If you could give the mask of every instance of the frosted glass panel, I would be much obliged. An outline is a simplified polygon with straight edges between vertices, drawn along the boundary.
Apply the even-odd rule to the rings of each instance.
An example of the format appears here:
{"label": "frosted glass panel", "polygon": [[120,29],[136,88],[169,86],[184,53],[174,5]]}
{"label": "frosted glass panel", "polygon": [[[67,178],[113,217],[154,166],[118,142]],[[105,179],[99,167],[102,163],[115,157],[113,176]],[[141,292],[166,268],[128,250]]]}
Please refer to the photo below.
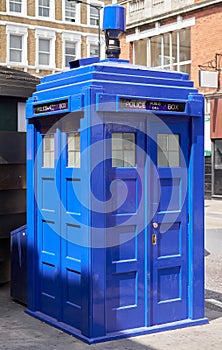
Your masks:
{"label": "frosted glass panel", "polygon": [[135,152],[135,133],[123,133],[119,132],[117,133],[112,133],[112,166],[115,167],[133,167],[136,165]]}
{"label": "frosted glass panel", "polygon": [[158,145],[158,167],[176,167],[180,166],[180,152],[179,135],[175,134],[159,134],[157,139]]}
{"label": "frosted glass panel", "polygon": [[54,135],[46,135],[44,136],[43,137],[43,167],[46,168],[54,168],[54,148],[55,150],[54,141]]}
{"label": "frosted glass panel", "polygon": [[70,133],[67,135],[68,153],[68,167],[76,168],[80,168],[80,133],[76,132],[75,133],[73,132],[74,133]]}

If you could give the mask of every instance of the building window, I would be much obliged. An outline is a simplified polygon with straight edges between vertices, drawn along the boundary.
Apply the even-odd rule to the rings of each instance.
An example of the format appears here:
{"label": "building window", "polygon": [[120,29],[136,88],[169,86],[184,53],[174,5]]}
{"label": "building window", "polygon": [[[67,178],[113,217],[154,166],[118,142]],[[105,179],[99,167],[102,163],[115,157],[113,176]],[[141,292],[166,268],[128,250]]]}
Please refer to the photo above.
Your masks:
{"label": "building window", "polygon": [[22,63],[22,61],[23,37],[20,35],[15,35],[11,34],[10,37],[10,47],[9,49],[10,53],[9,58],[10,62],[18,63]]}
{"label": "building window", "polygon": [[12,12],[21,13],[22,11],[22,0],[9,0],[9,11]]}
{"label": "building window", "polygon": [[[142,39],[144,40],[139,40],[134,42],[134,64],[143,65],[147,66],[147,39]],[[139,51],[141,54],[138,55]]]}
{"label": "building window", "polygon": [[[89,5],[90,17],[90,25],[97,26],[98,26],[99,22],[99,10],[97,10],[97,8],[90,6]],[[97,4],[92,4],[92,5],[96,6],[100,6]]]}
{"label": "building window", "polygon": [[81,35],[79,34],[74,33],[70,32],[66,32],[62,34],[63,50],[63,69],[69,67],[69,62],[72,61],[79,59],[81,56]]}
{"label": "building window", "polygon": [[129,13],[132,14],[135,12],[139,11],[144,10],[144,5],[145,1],[143,0],[134,0],[130,2],[129,3]]}
{"label": "building window", "polygon": [[90,57],[98,56],[99,55],[98,46],[99,45],[94,44],[90,44]]}
{"label": "building window", "polygon": [[55,42],[56,36],[55,32],[48,29],[47,31],[42,29],[36,29],[35,35],[36,39],[36,71],[39,72],[40,65],[42,70],[43,69],[50,69],[54,70],[55,68]]}
{"label": "building window", "polygon": [[27,38],[28,34],[27,27],[23,26],[6,25],[7,45],[7,57],[6,61],[9,65],[13,64],[19,66],[27,66],[28,62],[27,61]]}
{"label": "building window", "polygon": [[113,133],[112,134],[112,167],[135,167],[136,163],[135,150],[135,133],[131,133],[125,132],[123,133],[119,132],[115,132]]}
{"label": "building window", "polygon": [[74,2],[70,2],[67,0],[65,0],[65,21],[72,22],[76,22],[76,3]]}
{"label": "building window", "polygon": [[54,0],[38,0],[37,3],[37,13],[39,17],[43,17],[52,18],[53,20],[54,16],[54,10],[55,5]]}
{"label": "building window", "polygon": [[190,32],[190,28],[185,28],[185,29],[163,34],[146,39],[144,39],[134,42],[133,48],[134,52],[134,63],[138,64],[147,65],[153,67],[157,67],[165,69],[169,69],[187,73],[190,74],[191,60],[191,51]]}
{"label": "building window", "polygon": [[158,134],[157,145],[158,143],[158,158],[157,156],[158,162],[158,167],[179,167],[180,163],[180,152],[179,135],[175,134]]}
{"label": "building window", "polygon": [[50,65],[50,39],[45,39],[39,38],[39,51],[38,55],[39,57],[38,61],[39,65],[43,65],[47,66]]}
{"label": "building window", "polygon": [[65,41],[65,67],[69,67],[69,62],[75,60],[76,58],[76,43],[71,41]]}
{"label": "building window", "polygon": [[213,182],[213,194],[216,195],[222,195],[222,139],[215,139],[214,142],[214,163]]}
{"label": "building window", "polygon": [[68,133],[67,138],[67,151],[68,155],[67,166],[73,168],[80,168],[80,133],[78,132],[71,132],[73,133]]}

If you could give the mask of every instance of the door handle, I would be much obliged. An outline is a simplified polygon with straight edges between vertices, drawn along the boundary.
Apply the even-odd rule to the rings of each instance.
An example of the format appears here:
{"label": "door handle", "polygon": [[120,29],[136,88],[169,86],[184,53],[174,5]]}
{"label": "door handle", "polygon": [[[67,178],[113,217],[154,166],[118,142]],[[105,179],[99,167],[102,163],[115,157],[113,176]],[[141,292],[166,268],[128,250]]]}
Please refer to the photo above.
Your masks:
{"label": "door handle", "polygon": [[156,234],[152,234],[152,244],[155,245],[157,244],[157,238]]}
{"label": "door handle", "polygon": [[157,229],[159,225],[158,224],[157,222],[153,222],[153,228],[156,229]]}

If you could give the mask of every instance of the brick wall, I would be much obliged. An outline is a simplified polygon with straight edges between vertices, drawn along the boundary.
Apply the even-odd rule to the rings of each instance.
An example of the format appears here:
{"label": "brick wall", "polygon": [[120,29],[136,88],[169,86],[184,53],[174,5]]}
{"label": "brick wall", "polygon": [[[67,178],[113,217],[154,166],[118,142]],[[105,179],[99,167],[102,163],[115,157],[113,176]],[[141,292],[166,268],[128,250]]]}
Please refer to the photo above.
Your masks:
{"label": "brick wall", "polygon": [[35,16],[35,0],[27,0],[27,15],[30,16]]}
{"label": "brick wall", "polygon": [[27,52],[28,56],[28,64],[32,66],[35,66],[36,56],[36,44],[35,31],[29,29],[28,32],[28,48]]}
{"label": "brick wall", "polygon": [[[198,87],[198,72],[199,70],[198,65],[203,64],[208,61],[214,59],[216,53],[222,53],[222,35],[221,31],[222,25],[222,5],[218,5],[213,8],[197,12],[195,16],[196,19],[195,26],[192,27],[191,34],[191,58],[192,62],[191,71],[191,78],[194,82],[196,87]],[[202,89],[201,92],[207,92],[207,89]]]}
{"label": "brick wall", "polygon": [[5,26],[0,26],[0,44],[1,42],[0,47],[0,62],[5,62],[6,60],[6,33]]}
{"label": "brick wall", "polygon": [[62,20],[62,0],[56,0],[55,12],[55,16],[56,20]]}
{"label": "brick wall", "polygon": [[55,50],[56,54],[55,57],[56,63],[56,67],[58,68],[62,68],[63,51],[62,44],[62,35],[61,33],[57,33],[56,38]]}

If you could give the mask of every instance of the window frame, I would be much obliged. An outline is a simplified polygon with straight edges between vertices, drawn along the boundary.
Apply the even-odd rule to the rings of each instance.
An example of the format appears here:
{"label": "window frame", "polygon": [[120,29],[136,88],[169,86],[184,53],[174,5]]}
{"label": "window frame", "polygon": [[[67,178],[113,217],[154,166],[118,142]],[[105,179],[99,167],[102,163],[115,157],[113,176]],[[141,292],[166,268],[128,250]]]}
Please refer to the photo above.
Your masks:
{"label": "window frame", "polygon": [[[28,30],[26,26],[22,26],[6,25],[7,47],[6,60],[6,64],[9,66],[14,66],[23,67],[27,68],[28,64],[27,55],[27,44],[28,34]],[[10,60],[10,52],[11,50],[10,45],[10,41],[11,35],[19,36],[22,37],[21,62],[15,62]]]}
{"label": "window frame", "polygon": [[[192,25],[196,24],[195,23],[194,19],[187,20],[183,21],[178,17],[177,22],[169,25],[158,26],[158,22],[156,23],[158,30],[153,29],[149,30],[141,35],[139,34],[128,37],[132,40],[126,40],[132,42],[133,52],[133,62],[135,65],[136,59],[136,44],[140,40],[145,40],[147,43],[147,55],[146,66],[164,69],[170,69],[176,71],[182,72],[186,71],[190,71],[192,62],[191,57],[191,42],[189,48],[189,59],[181,61],[180,58],[181,50],[183,41],[180,41],[180,36],[182,32],[187,30],[191,31]],[[161,60],[160,64],[156,65],[152,65],[151,40],[156,37],[161,41]],[[175,50],[173,50],[173,46],[176,42],[176,54],[175,64],[173,61],[173,55],[175,52]],[[164,40],[166,36],[167,40],[167,46],[164,46]],[[164,56],[164,52],[168,46],[166,57]],[[168,63],[164,62],[165,58],[169,61]],[[172,36],[176,34],[176,40]],[[191,36],[191,33],[188,34]]]}
{"label": "window frame", "polygon": [[[98,24],[93,24],[89,23],[91,22],[91,9],[92,9],[94,8],[90,6],[90,4],[93,5],[97,6],[101,6],[103,8],[104,4],[103,2],[95,0],[96,1],[88,1],[90,0],[87,1],[88,5],[86,5],[87,7],[87,25],[94,28],[98,28]],[[102,10],[98,11],[100,18],[100,23],[102,23],[103,9],[101,9]]]}
{"label": "window frame", "polygon": [[[119,168],[123,169],[127,168],[129,169],[138,167],[137,166],[137,158],[136,149],[137,143],[137,134],[136,132],[126,131],[115,131],[113,130],[111,134],[111,140],[112,168]],[[122,148],[118,148],[115,144],[115,148],[114,146],[114,142],[115,138],[119,142],[121,139],[122,147]],[[132,152],[131,156],[133,156],[131,160],[132,161],[133,159],[133,163],[129,162],[125,156],[130,151]],[[124,137],[127,134],[131,134],[132,137],[133,135],[134,140],[133,142],[129,141],[129,139]],[[122,157],[120,158],[116,158],[112,155],[116,152],[121,153]],[[132,146],[132,149],[124,148],[127,144],[130,145],[128,143],[132,143],[131,148]],[[122,161],[123,165],[117,165],[114,163],[121,161]],[[118,138],[112,136],[115,134],[118,134],[122,136]]]}
{"label": "window frame", "polygon": [[40,5],[39,4],[40,0],[36,0],[36,17],[39,19],[47,21],[48,20],[54,20],[55,18],[55,0],[49,0],[49,16],[43,16],[39,15],[39,9]]}
{"label": "window frame", "polygon": [[[67,154],[66,158],[67,162],[66,166],[67,168],[76,169],[80,169],[81,167],[81,135],[80,131],[76,130],[78,131],[74,131],[68,132],[66,133],[67,147]],[[68,139],[70,135],[74,135],[74,148],[69,149],[69,141]],[[76,156],[76,155],[78,156],[73,158],[77,159],[77,163],[73,164],[70,164],[69,161],[71,161],[71,158],[69,157],[71,154]],[[79,143],[78,144],[78,148],[75,148],[76,144],[76,142],[75,138],[78,134],[78,139]]]}
{"label": "window frame", "polygon": [[[91,35],[87,36],[87,57],[90,57],[90,46],[93,45],[98,45],[98,34],[94,34],[96,35]],[[105,57],[105,50],[104,48],[105,42],[104,38],[101,34],[101,44],[100,51],[101,57],[99,58],[104,59]],[[93,57],[95,57],[94,55]]]}
{"label": "window frame", "polygon": [[[37,29],[35,33],[36,41],[36,64],[35,64],[37,73],[40,69],[43,70],[55,70],[56,66],[55,65],[55,47],[56,33],[53,31],[46,30],[48,31]],[[50,50],[49,65],[40,64],[39,59],[39,40],[42,39],[49,40],[50,42]]]}
{"label": "window frame", "polygon": [[81,56],[81,35],[79,34],[67,33],[63,33],[62,36],[63,47],[62,64],[62,68],[65,70],[70,68],[68,67],[66,67],[65,62],[66,64],[65,55],[65,50],[66,48],[65,43],[67,42],[71,42],[75,43],[76,47],[76,59],[79,59]]}
{"label": "window frame", "polygon": [[27,0],[21,0],[21,12],[11,11],[10,9],[10,5],[11,1],[15,2],[17,0],[7,0],[6,3],[6,12],[10,14],[10,15],[19,16],[26,16],[27,14]]}
{"label": "window frame", "polygon": [[[47,134],[42,134],[42,168],[47,169],[54,169],[55,167],[55,134],[53,133],[45,133]],[[53,148],[46,152],[45,147],[46,146],[45,141],[46,138],[52,139],[53,141]],[[46,154],[49,154],[50,156],[50,163],[51,161],[51,155],[52,157],[53,162],[52,166],[48,166],[47,167],[45,163],[46,161]],[[51,165],[51,163],[49,164]]]}
{"label": "window frame", "polygon": [[71,24],[75,25],[80,24],[80,12],[81,4],[79,3],[75,3],[76,12],[75,21],[70,21],[66,20],[66,0],[62,0],[62,13],[63,11],[62,15],[63,21],[67,24]]}

